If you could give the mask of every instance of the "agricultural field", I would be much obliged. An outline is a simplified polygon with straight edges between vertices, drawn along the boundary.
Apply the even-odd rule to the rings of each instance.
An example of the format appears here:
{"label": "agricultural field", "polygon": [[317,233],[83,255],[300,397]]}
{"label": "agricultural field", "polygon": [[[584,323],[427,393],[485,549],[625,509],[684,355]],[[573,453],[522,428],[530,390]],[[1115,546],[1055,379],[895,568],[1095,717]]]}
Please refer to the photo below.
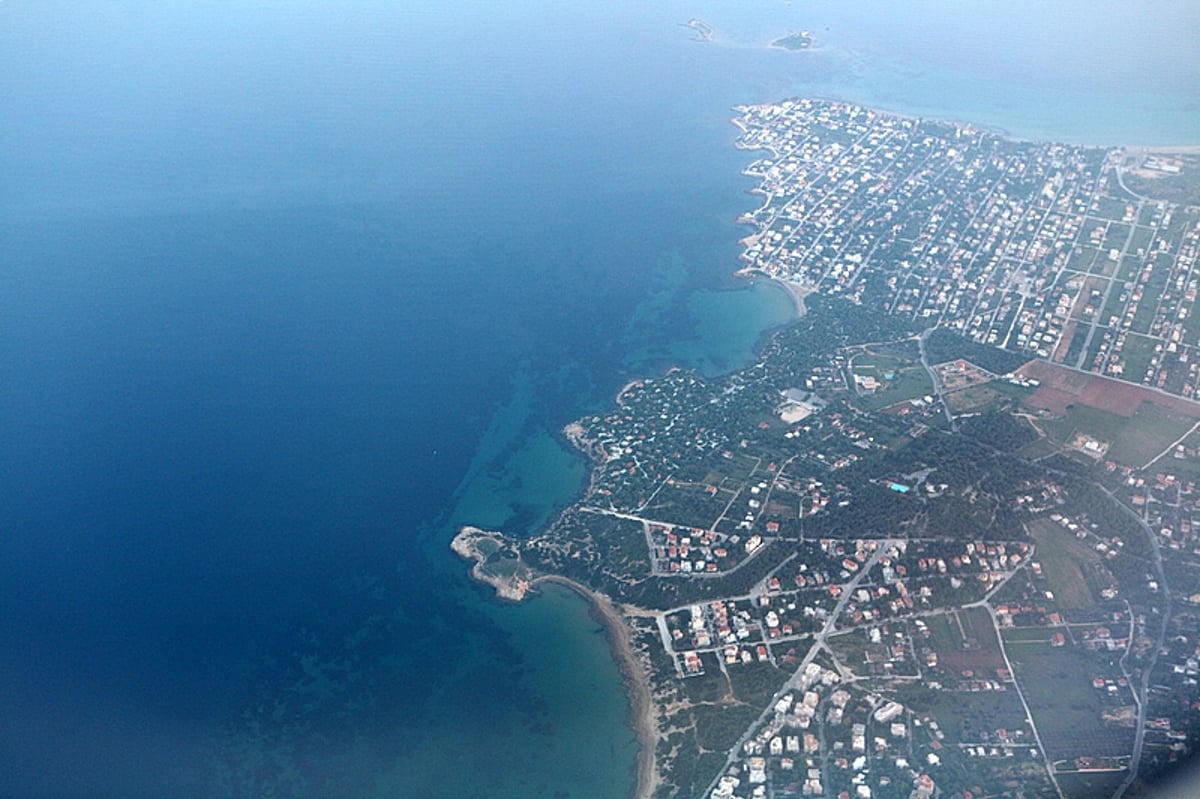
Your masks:
{"label": "agricultural field", "polygon": [[1058,444],[1069,447],[1081,436],[1093,439],[1103,445],[1105,457],[1123,465],[1138,468],[1143,467],[1197,423],[1195,418],[1148,403],[1143,403],[1130,418],[1108,411],[1082,404],[1069,404],[1059,418],[1045,421],[1043,427]]}
{"label": "agricultural field", "polygon": [[1165,410],[1155,405],[1147,403],[1142,406],[1134,417],[1126,423],[1114,440],[1109,455],[1115,461],[1135,468],[1143,467],[1197,423],[1195,419]]}
{"label": "agricultural field", "polygon": [[1009,654],[1019,684],[1033,714],[1034,719],[1051,760],[1089,756],[1097,757],[1127,754],[1131,748],[1134,730],[1124,727],[1108,727],[1103,720],[1104,698],[1091,684],[1092,676],[1103,668],[1091,655],[1075,647],[1055,647],[1030,643],[1010,647]]}

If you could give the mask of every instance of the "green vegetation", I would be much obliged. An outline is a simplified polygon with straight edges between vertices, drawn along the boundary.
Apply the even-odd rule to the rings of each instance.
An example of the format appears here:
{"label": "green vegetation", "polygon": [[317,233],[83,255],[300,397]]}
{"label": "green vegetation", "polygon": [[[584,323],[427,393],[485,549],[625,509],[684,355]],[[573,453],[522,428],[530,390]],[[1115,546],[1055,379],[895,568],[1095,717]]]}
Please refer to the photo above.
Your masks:
{"label": "green vegetation", "polygon": [[1126,420],[1113,440],[1113,445],[1109,452],[1109,457],[1118,462],[1137,468],[1144,466],[1173,442],[1185,434],[1195,423],[1195,419],[1172,413],[1145,402],[1131,420]]}
{"label": "green vegetation", "polygon": [[695,721],[697,741],[703,749],[716,752],[727,752],[745,731],[760,715],[761,709],[755,705],[740,703],[725,705],[712,705],[698,706],[692,709],[692,716]]}
{"label": "green vegetation", "polygon": [[1124,181],[1132,191],[1155,199],[1187,205],[1200,205],[1200,156],[1187,154],[1171,156],[1180,164],[1180,172],[1176,174],[1146,170],[1133,170],[1125,172]]}
{"label": "green vegetation", "polygon": [[996,382],[978,385],[956,390],[946,396],[947,402],[954,414],[987,412],[996,410],[1004,404],[1007,398],[995,389]]}
{"label": "green vegetation", "polygon": [[1082,609],[1094,605],[1095,601],[1084,575],[1090,564],[1100,563],[1099,555],[1067,530],[1049,519],[1040,519],[1030,523],[1029,528],[1037,544],[1036,557],[1041,564],[1048,584],[1052,586],[1058,603],[1064,609]]}
{"label": "green vegetation", "polygon": [[729,668],[729,673],[735,697],[739,700],[758,707],[763,707],[766,703],[779,689],[790,675],[772,664],[755,662],[746,664],[738,664]]}
{"label": "green vegetation", "polygon": [[991,412],[965,420],[960,427],[962,433],[985,445],[1009,452],[1015,451],[1037,440],[1039,435],[1026,420],[1007,413]]}
{"label": "green vegetation", "polygon": [[1104,706],[1101,693],[1091,686],[1092,675],[1109,670],[1107,664],[1095,660],[1085,652],[1070,646],[1056,648],[1018,645],[1010,654],[1017,677],[1049,756],[1054,759],[1127,753],[1132,742],[1133,729],[1107,727],[1102,718]]}
{"label": "green vegetation", "polygon": [[991,345],[979,344],[949,330],[937,328],[926,337],[926,351],[930,364],[936,364],[961,359],[969,361],[986,370],[995,374],[1006,374],[1014,370],[1029,360],[1027,356],[1007,351]]}
{"label": "green vegetation", "polygon": [[977,652],[999,655],[1001,651],[1000,643],[996,635],[995,627],[987,610],[982,607],[972,607],[959,612],[959,617],[962,623],[972,649]]}
{"label": "green vegetation", "polygon": [[1114,772],[1096,772],[1079,774],[1059,773],[1057,779],[1059,785],[1067,799],[1090,799],[1111,796],[1123,781],[1127,775],[1124,770]]}
{"label": "green vegetation", "polygon": [[940,652],[955,651],[961,650],[964,642],[964,636],[957,620],[957,613],[946,614],[928,617],[926,621],[931,634],[931,642],[934,648]]}
{"label": "green vegetation", "polygon": [[1025,713],[1015,692],[982,692],[978,693],[937,691],[928,706],[930,712],[935,717],[950,743],[978,741],[986,734],[998,729],[1014,732],[1026,728]]}
{"label": "green vegetation", "polygon": [[837,634],[829,637],[827,643],[831,650],[841,663],[859,674],[867,673],[865,665],[869,645],[866,632],[860,629]]}
{"label": "green vegetation", "polygon": [[1003,630],[1003,638],[1006,645],[1035,643],[1036,644],[1049,644],[1052,635],[1056,632],[1063,632],[1065,628],[1055,627],[1035,626],[1037,627],[1014,628]]}

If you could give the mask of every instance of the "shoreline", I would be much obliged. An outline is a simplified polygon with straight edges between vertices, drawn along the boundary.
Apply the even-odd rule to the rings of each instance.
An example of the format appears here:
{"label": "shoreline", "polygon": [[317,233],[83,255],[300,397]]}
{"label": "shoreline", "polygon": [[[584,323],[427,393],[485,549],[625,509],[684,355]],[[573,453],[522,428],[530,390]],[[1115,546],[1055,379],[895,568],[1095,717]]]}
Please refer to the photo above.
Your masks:
{"label": "shoreline", "polygon": [[649,677],[644,669],[633,644],[632,631],[624,616],[607,595],[595,591],[582,584],[561,575],[542,575],[531,582],[532,587],[544,582],[562,585],[588,601],[590,615],[605,629],[612,658],[619,666],[630,706],[628,724],[638,742],[638,751],[635,768],[635,783],[630,792],[629,799],[651,799],[660,783],[656,762],[658,724]]}
{"label": "shoreline", "polygon": [[612,659],[619,669],[629,705],[628,727],[634,734],[638,747],[634,768],[635,782],[628,795],[629,799],[651,799],[660,783],[656,760],[659,725],[649,675],[645,670],[634,646],[632,631],[625,617],[608,596],[565,576],[553,574],[542,574],[527,580],[515,575],[507,581],[484,573],[482,565],[487,556],[478,546],[479,541],[487,540],[500,544],[505,539],[502,534],[467,525],[463,527],[451,542],[451,549],[462,558],[474,562],[468,573],[471,579],[494,590],[493,601],[518,604],[528,599],[532,590],[542,583],[559,584],[580,596],[588,603],[589,615],[603,627]]}
{"label": "shoreline", "polygon": [[[526,590],[544,583],[561,585],[588,602],[589,616],[604,628],[612,660],[619,666],[629,706],[628,727],[634,734],[638,749],[634,766],[634,784],[630,787],[629,799],[651,799],[662,783],[656,753],[661,721],[655,702],[650,670],[645,667],[635,645],[634,630],[625,613],[608,595],[562,575],[533,573],[522,585],[518,602],[527,597]],[[744,250],[738,257],[743,267],[733,272],[735,276],[748,279],[764,278],[788,294],[795,312],[790,324],[805,317],[807,296],[817,291],[818,284],[797,282],[751,266],[744,251],[764,234],[765,229],[755,221],[753,211],[739,216],[736,223],[750,226],[753,231],[738,241]],[[578,419],[561,428],[562,437],[589,460],[587,485],[571,507],[593,495],[601,468],[610,458],[602,446],[587,438],[585,428]],[[1052,139],[1021,138],[1004,129],[888,110],[872,105],[863,106],[883,116],[936,122],[953,126],[967,132],[982,132],[1011,141],[1024,142],[1056,141]],[[1080,147],[1101,149],[1109,153],[1200,153],[1200,145],[1150,146],[1079,144]],[[765,151],[778,158],[779,152],[768,144],[746,143],[745,136],[751,131],[738,116],[731,120],[740,133],[733,147],[748,151]],[[501,585],[473,567],[471,577],[495,588],[497,601],[513,600],[501,593]],[[617,408],[623,407],[623,397],[644,378],[633,378],[616,391],[613,401]],[[760,181],[747,193],[762,195],[762,175],[755,175],[746,168],[740,174]],[[762,339],[769,339],[785,324],[763,332]],[[481,555],[480,551],[470,552],[454,550],[467,559]],[[741,114],[756,104],[734,107]],[[827,98],[835,102],[858,105],[852,102]]]}
{"label": "shoreline", "polygon": [[[1148,144],[1140,143],[1101,141],[1094,139],[1082,140],[1068,134],[1050,133],[1022,134],[1000,124],[985,123],[954,118],[953,114],[940,115],[935,109],[919,110],[912,109],[900,110],[876,99],[864,100],[813,92],[767,102],[746,103],[733,106],[733,110],[741,114],[747,109],[758,106],[776,105],[782,102],[806,99],[857,106],[891,117],[921,122],[948,124],[961,128],[965,131],[975,131],[996,135],[1014,142],[1037,144],[1061,144],[1112,151],[1117,150],[1193,154],[1200,152],[1200,143]],[[739,139],[734,146],[746,150],[764,149],[772,151],[778,157],[773,148],[761,145],[747,145]],[[735,125],[745,133],[746,129],[736,120]]]}
{"label": "shoreline", "polygon": [[1159,153],[1173,155],[1200,155],[1200,144],[1194,145],[1175,145],[1153,146],[1127,146],[1120,148],[1131,154],[1135,154],[1150,155]]}
{"label": "shoreline", "polygon": [[817,290],[783,278],[767,276],[769,280],[788,294],[794,305],[796,313],[795,321],[802,319],[806,313],[805,299]]}
{"label": "shoreline", "polygon": [[[744,267],[733,274],[746,280],[764,279],[788,295],[792,302],[795,312],[795,317],[787,324],[792,324],[803,318],[807,311],[805,301],[807,297],[817,291],[817,287],[803,284],[783,277],[771,275],[758,269]],[[744,243],[758,234],[752,234],[741,241]],[[767,334],[773,334],[775,330],[769,330]]]}

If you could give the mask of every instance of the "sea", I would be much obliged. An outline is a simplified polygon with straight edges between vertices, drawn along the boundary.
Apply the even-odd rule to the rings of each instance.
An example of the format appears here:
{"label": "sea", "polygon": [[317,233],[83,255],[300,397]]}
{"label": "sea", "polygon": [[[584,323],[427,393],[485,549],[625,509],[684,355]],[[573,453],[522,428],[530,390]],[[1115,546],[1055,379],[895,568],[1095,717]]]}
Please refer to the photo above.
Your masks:
{"label": "sea", "polygon": [[[1200,144],[1200,5],[1187,0],[964,3],[953,0],[490,2],[195,2],[8,0],[0,3],[0,731],[0,797],[431,797],[623,799],[631,789],[636,748],[620,673],[583,600],[552,585],[524,605],[497,604],[447,548],[462,523],[529,536],[580,495],[588,465],[559,435],[566,422],[606,408],[623,382],[680,365],[715,377],[749,363],[766,334],[794,317],[790,298],[771,283],[736,280],[740,214],[756,206],[731,120],[734,106],[809,94],[972,123],[1020,137],[1100,144]],[[769,42],[804,28],[816,35],[814,50],[788,53]],[[713,41],[694,41],[693,17],[713,27]]]}

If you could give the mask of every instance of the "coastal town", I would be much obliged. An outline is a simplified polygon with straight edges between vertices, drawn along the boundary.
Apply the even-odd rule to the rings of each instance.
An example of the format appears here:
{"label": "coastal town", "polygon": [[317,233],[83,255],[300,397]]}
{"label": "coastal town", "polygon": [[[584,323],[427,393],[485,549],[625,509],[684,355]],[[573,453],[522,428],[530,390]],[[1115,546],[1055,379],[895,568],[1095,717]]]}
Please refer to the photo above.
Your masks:
{"label": "coastal town", "polygon": [[1128,189],[1134,173],[1173,179],[1192,167],[1183,157],[1010,140],[969,126],[899,117],[843,103],[802,99],[738,109],[741,147],[766,152],[748,167],[763,205],[741,219],[755,229],[744,241],[743,272],[784,282],[803,300],[804,315],[772,336],[753,365],[718,379],[679,369],[633,381],[620,390],[610,410],[572,422],[564,437],[593,461],[586,493],[543,531],[525,540],[465,527],[454,547],[503,598],[521,600],[546,579],[567,583],[597,603],[623,660],[642,750],[636,789],[638,797],[782,798],[1083,797],[1135,795],[1200,744],[1200,406],[1200,321],[1195,321],[1200,210]]}
{"label": "coastal town", "polygon": [[1012,141],[970,126],[918,120],[833,102],[797,100],[780,104],[739,108],[740,146],[770,153],[747,167],[747,174],[759,179],[763,205],[743,218],[757,230],[746,242],[745,260],[749,269],[862,302],[1002,348],[1189,397],[1196,396],[1200,367],[1196,350],[1200,321],[1194,313],[1200,276],[1194,275],[1200,236],[1195,215],[1125,188],[1121,169],[1137,159],[1141,170],[1167,175],[1183,170],[1179,159],[1131,156],[1122,150]]}

